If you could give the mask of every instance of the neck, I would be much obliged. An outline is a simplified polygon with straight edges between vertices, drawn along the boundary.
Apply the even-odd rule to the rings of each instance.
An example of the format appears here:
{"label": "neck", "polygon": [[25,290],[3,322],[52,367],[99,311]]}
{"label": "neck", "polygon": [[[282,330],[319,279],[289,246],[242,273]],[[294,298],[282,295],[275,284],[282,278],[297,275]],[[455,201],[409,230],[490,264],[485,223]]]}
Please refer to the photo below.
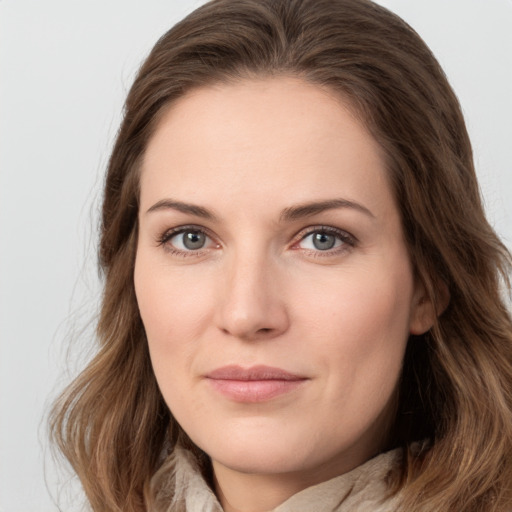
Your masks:
{"label": "neck", "polygon": [[[331,459],[318,461],[308,468],[302,466],[299,471],[283,472],[258,473],[226,466],[212,459],[215,492],[225,512],[266,512],[271,511],[297,493],[305,489],[349,472],[379,453],[385,445],[387,428],[382,428],[382,422],[367,431],[361,441],[341,453],[334,454]],[[381,432],[375,432],[377,426],[381,427]]]}
{"label": "neck", "polygon": [[215,492],[225,512],[269,512],[297,493],[309,487],[316,485],[348,472],[356,467],[357,463],[340,466],[339,461],[334,461],[330,464],[325,462],[321,467],[316,467],[306,471],[274,474],[257,474],[238,471],[223,465],[215,461],[212,461],[214,476]]}
{"label": "neck", "polygon": [[[234,472],[227,468],[221,470],[216,472],[214,478],[215,490],[219,500],[225,512],[266,512],[272,510],[285,501],[294,494],[305,488],[292,481],[285,478],[272,476],[242,474]],[[229,481],[229,485],[225,484]]]}

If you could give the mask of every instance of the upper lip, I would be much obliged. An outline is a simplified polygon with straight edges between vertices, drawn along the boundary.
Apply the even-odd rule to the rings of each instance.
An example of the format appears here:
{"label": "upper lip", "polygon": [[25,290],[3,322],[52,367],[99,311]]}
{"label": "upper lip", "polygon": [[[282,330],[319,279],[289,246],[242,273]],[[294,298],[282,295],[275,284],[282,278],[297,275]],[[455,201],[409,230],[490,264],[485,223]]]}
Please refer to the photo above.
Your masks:
{"label": "upper lip", "polygon": [[211,371],[206,374],[206,378],[217,380],[261,381],[262,380],[284,380],[289,381],[300,380],[304,380],[306,377],[300,375],[294,374],[282,369],[263,365],[259,365],[246,368],[238,365],[228,365]]}

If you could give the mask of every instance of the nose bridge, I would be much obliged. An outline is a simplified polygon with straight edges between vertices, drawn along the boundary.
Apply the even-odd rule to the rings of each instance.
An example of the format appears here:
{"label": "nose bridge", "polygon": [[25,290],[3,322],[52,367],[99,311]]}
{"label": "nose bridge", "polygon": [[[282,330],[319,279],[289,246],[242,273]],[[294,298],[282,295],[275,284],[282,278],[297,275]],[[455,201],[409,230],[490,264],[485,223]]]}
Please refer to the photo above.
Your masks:
{"label": "nose bridge", "polygon": [[253,243],[243,245],[235,250],[225,262],[224,281],[219,302],[218,320],[220,328],[225,332],[237,337],[250,339],[254,338],[275,336],[287,329],[288,325],[288,317],[284,298],[279,289],[279,266],[268,250],[261,246],[258,247]]}

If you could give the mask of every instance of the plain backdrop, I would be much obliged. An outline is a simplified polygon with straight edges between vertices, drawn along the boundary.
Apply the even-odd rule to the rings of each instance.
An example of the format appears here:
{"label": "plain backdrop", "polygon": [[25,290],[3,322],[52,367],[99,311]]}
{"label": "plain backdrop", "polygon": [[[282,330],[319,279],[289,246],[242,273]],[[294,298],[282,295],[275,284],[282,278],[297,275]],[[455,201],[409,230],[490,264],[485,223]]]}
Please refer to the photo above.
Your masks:
{"label": "plain backdrop", "polygon": [[[86,356],[79,358],[80,348],[90,345],[100,289],[96,268],[96,233],[103,175],[125,95],[139,64],[160,35],[202,2],[197,0],[19,0],[0,0],[0,512],[46,512],[58,510],[50,494],[56,496],[67,474],[58,474],[48,454],[44,417],[52,397],[75,372]],[[497,231],[511,248],[512,242],[512,0],[383,0],[379,2],[398,13],[417,30],[438,57],[460,99],[474,145],[477,166],[488,214]],[[79,498],[66,501],[63,495],[63,511],[78,510]]]}

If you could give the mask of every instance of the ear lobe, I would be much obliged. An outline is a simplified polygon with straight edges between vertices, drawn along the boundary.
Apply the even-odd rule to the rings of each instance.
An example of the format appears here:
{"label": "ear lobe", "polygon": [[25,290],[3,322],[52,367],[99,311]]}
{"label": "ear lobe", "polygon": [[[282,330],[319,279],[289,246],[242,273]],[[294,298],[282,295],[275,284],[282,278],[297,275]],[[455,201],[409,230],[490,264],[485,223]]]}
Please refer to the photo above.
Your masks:
{"label": "ear lobe", "polygon": [[410,322],[410,334],[417,335],[425,334],[434,324],[437,317],[442,314],[448,305],[450,300],[450,295],[447,284],[442,281],[435,282],[436,290],[436,303],[434,304],[427,293],[423,284],[417,283],[416,293],[414,294]]}

